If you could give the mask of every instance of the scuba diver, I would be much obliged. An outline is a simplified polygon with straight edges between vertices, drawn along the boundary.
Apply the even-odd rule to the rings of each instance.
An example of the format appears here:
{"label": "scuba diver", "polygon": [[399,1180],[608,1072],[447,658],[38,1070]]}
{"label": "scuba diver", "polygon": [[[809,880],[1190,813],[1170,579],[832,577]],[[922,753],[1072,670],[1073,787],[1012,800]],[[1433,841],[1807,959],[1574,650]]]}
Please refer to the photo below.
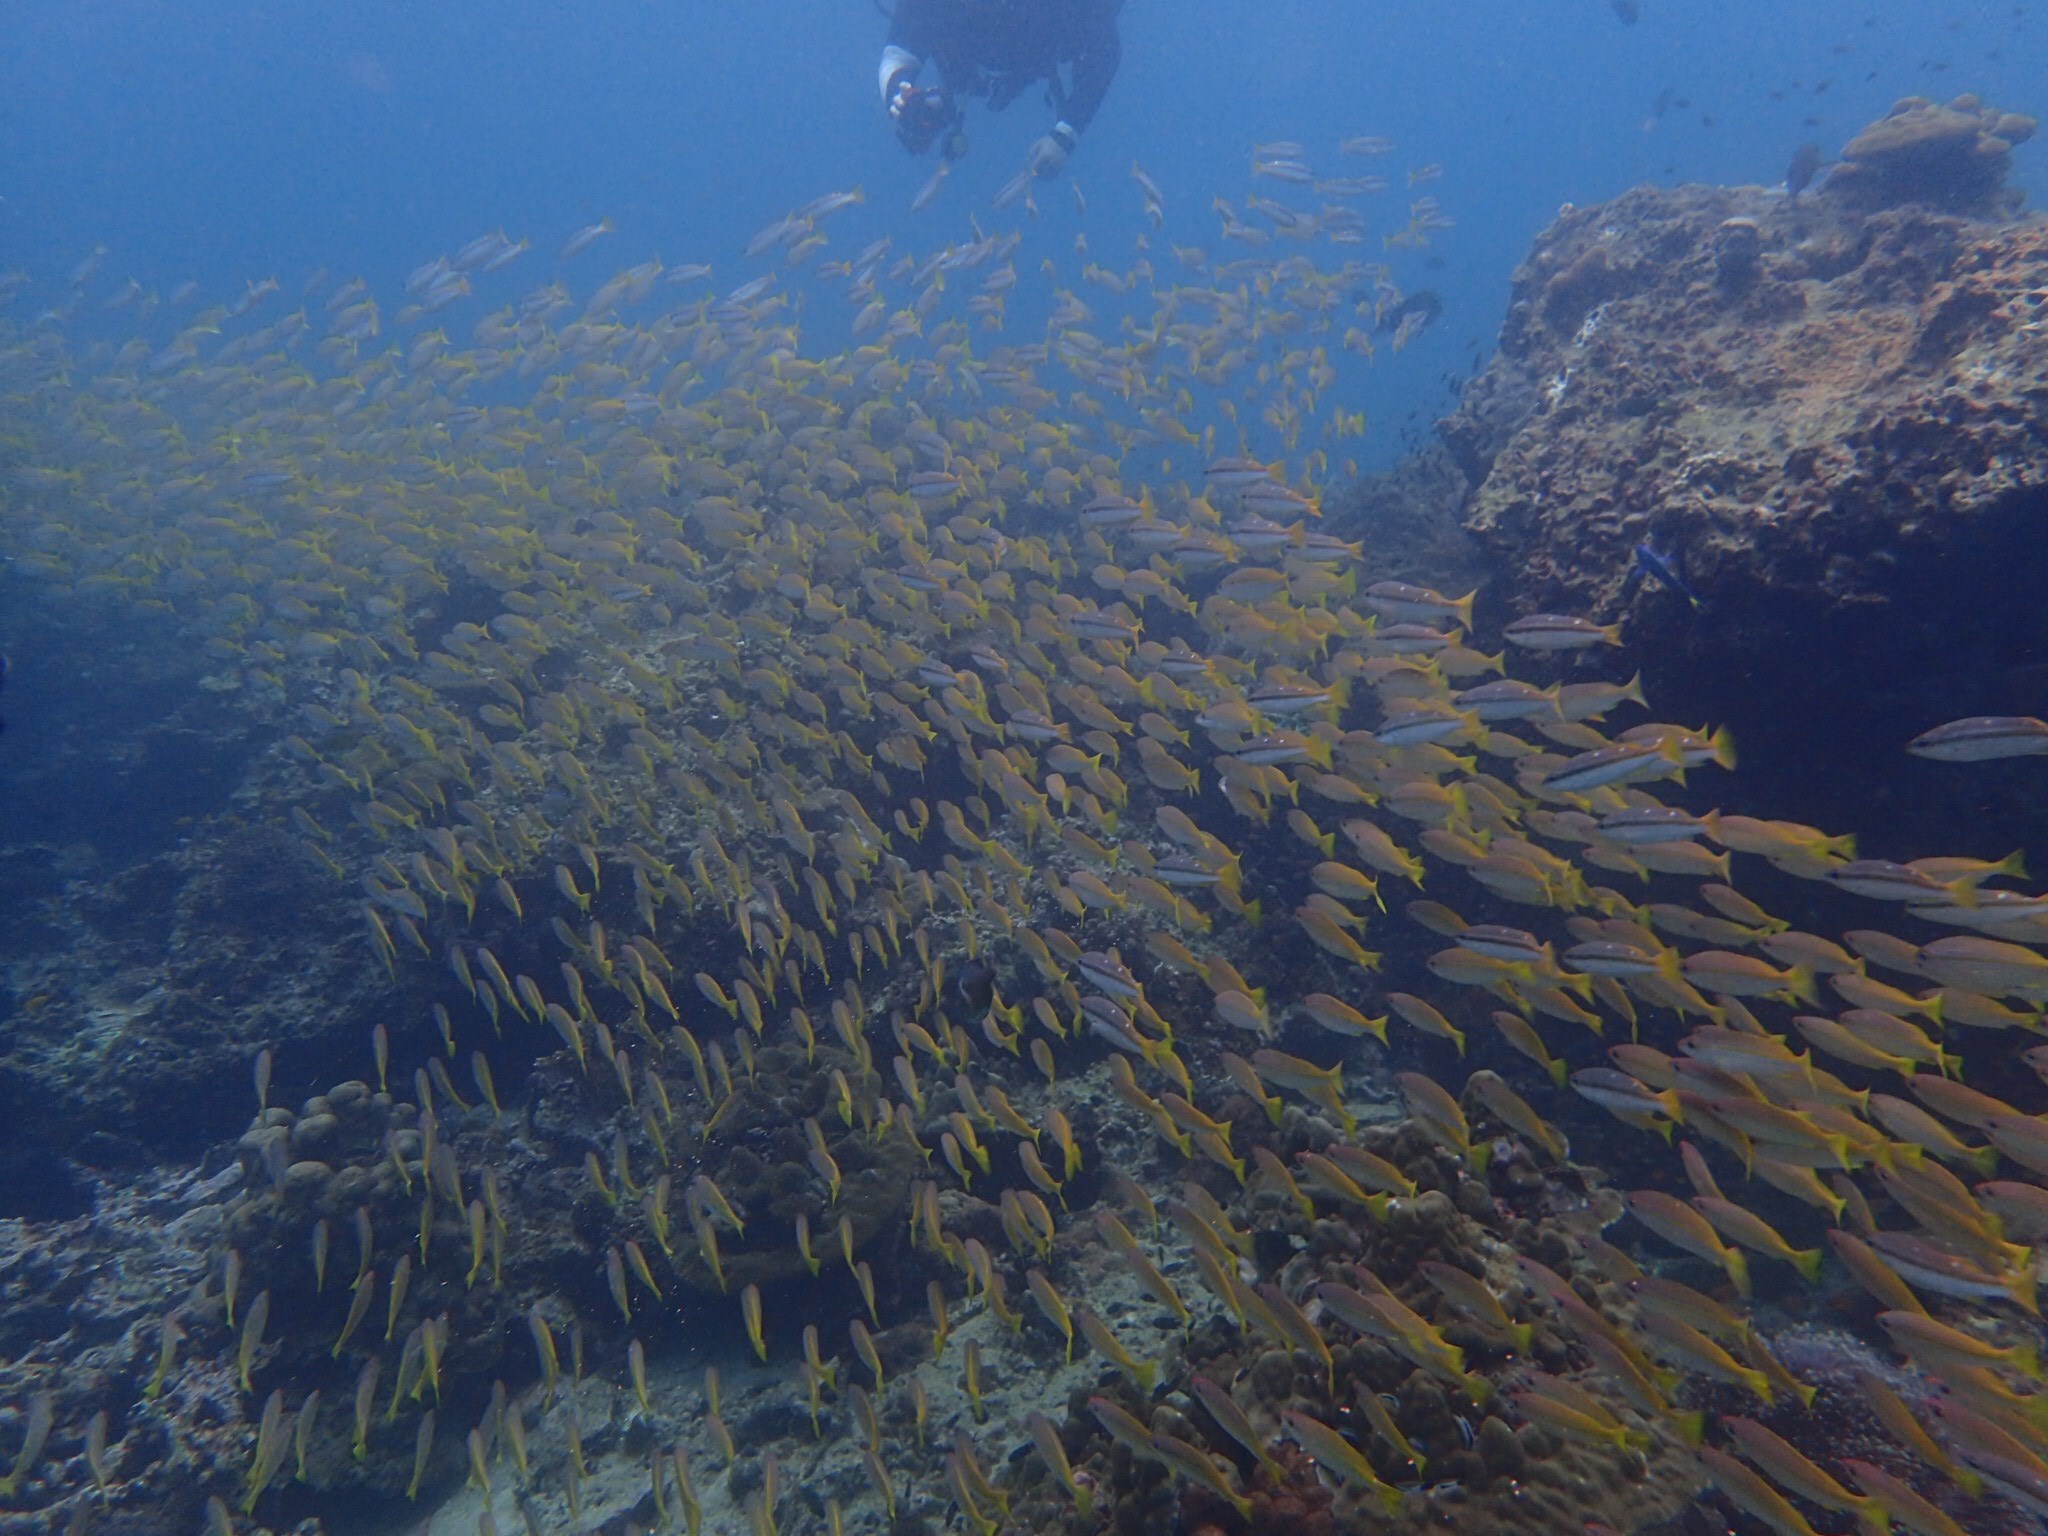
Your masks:
{"label": "scuba diver", "polygon": [[[993,112],[1001,110],[1041,79],[1059,119],[1031,146],[1030,169],[1042,178],[1060,173],[1107,93],[1120,62],[1121,48],[1117,16],[1123,0],[897,0],[879,70],[883,101],[898,139],[913,156],[938,143],[945,160],[958,159],[966,149],[960,98],[985,95]],[[926,63],[936,64],[938,84],[921,87],[915,82]]]}

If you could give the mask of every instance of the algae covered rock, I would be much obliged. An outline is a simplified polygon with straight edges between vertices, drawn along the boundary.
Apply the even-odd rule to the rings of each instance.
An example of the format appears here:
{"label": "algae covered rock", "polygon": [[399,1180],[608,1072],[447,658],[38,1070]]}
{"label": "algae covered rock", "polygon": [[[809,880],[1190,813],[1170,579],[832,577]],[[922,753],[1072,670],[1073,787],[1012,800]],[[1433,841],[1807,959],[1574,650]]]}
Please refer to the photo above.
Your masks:
{"label": "algae covered rock", "polygon": [[[2032,124],[1963,99],[1945,106],[1912,103],[1860,135],[1822,193],[1794,199],[1766,187],[1636,188],[1602,205],[1563,210],[1518,271],[1499,353],[1443,428],[1447,440],[1472,449],[1464,525],[1495,558],[1493,596],[1509,613],[1562,612],[1618,622],[1643,661],[1645,686],[1677,714],[1725,722],[1742,748],[1744,779],[1788,815],[1841,820],[1846,799],[1863,825],[1889,827],[1901,846],[1969,842],[1973,824],[1932,773],[1894,759],[1916,722],[2037,710],[2039,675],[2026,670],[2041,643],[2039,488],[2048,478],[2038,381],[2048,368],[2048,220],[2011,216],[1997,179]],[[1505,433],[1489,408],[1508,385],[1539,381],[1518,424]]]}

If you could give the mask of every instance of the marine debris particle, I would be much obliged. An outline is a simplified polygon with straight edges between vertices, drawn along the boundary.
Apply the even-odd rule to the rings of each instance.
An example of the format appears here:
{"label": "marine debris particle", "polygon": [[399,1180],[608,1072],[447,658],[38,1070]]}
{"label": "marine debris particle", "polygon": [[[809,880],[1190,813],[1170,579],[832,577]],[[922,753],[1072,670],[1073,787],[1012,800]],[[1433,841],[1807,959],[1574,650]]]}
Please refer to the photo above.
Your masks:
{"label": "marine debris particle", "polygon": [[[1706,1484],[1783,1531],[1807,1529],[1793,1499],[1930,1533],[2040,1507],[2048,1460],[2034,1350],[2034,1239],[2048,1229],[2048,1118],[2013,1056],[2040,1028],[2047,922],[2012,861],[1866,862],[1825,830],[1665,803],[1735,762],[1726,734],[1640,720],[1642,689],[1589,670],[1624,635],[1572,613],[1524,616],[1515,653],[1480,646],[1470,598],[1356,574],[1365,550],[1319,526],[1325,353],[1360,282],[1395,307],[1390,276],[1263,252],[1104,275],[1099,287],[1152,295],[1154,332],[1103,326],[1066,290],[1047,339],[989,344],[948,301],[999,331],[1013,239],[991,235],[921,261],[874,248],[830,272],[879,313],[856,351],[811,357],[774,274],[635,323],[659,269],[630,268],[582,308],[557,284],[477,321],[467,345],[421,326],[468,291],[464,256],[424,269],[401,343],[365,351],[382,322],[359,288],[220,340],[265,294],[191,317],[172,342],[76,356],[41,322],[0,351],[16,453],[0,539],[53,603],[157,604],[277,723],[294,788],[269,805],[357,915],[382,992],[358,1076],[288,1108],[269,1054],[200,1285],[84,1373],[48,1344],[10,1365],[8,1503],[88,1521],[103,1488],[222,1527],[269,1507],[453,1490],[545,1528],[879,1529],[905,1515],[982,1530],[1635,1530],[1678,1515]],[[1769,1339],[1785,1313],[1849,1317],[1884,1381],[1845,1440],[1840,1386]],[[1190,426],[1195,386],[1245,377],[1268,330],[1290,338],[1238,449]],[[707,1337],[725,1341],[699,1391],[656,1366]],[[1848,900],[1863,924],[1832,937],[1805,925]],[[809,246],[829,199],[767,245]],[[1774,912],[1738,888],[1769,866]],[[478,270],[523,246],[476,242]]]}

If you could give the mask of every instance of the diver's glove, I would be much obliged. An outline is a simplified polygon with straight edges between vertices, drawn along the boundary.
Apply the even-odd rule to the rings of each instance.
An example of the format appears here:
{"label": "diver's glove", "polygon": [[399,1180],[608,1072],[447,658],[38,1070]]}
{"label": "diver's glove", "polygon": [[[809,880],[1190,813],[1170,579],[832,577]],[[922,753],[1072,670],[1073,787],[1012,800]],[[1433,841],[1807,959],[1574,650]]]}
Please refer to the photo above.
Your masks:
{"label": "diver's glove", "polygon": [[926,152],[943,131],[956,122],[959,113],[949,95],[940,88],[920,88],[907,78],[901,78],[892,87],[888,102],[888,112],[898,138],[911,155],[920,155]]}
{"label": "diver's glove", "polygon": [[1050,179],[1060,174],[1077,146],[1078,132],[1066,121],[1061,121],[1047,134],[1035,141],[1030,152],[1030,168],[1040,179]]}

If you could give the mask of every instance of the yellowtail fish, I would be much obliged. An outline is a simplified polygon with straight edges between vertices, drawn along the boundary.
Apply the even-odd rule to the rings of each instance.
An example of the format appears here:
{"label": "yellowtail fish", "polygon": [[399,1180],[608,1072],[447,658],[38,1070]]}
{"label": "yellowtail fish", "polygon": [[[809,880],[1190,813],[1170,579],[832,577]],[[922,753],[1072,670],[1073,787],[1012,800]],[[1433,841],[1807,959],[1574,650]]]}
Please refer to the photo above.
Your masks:
{"label": "yellowtail fish", "polygon": [[1637,1191],[1624,1198],[1630,1213],[1665,1241],[1722,1269],[1742,1296],[1750,1295],[1750,1281],[1746,1262],[1740,1252],[1727,1246],[1702,1214],[1672,1196],[1658,1191]]}
{"label": "yellowtail fish", "polygon": [[1476,1095],[1500,1120],[1527,1140],[1543,1150],[1553,1161],[1563,1162],[1568,1150],[1564,1136],[1538,1113],[1497,1074],[1487,1070],[1472,1073],[1467,1082],[1467,1092]]}
{"label": "yellowtail fish", "polygon": [[1861,1515],[1869,1503],[1867,1496],[1855,1494],[1772,1430],[1752,1419],[1738,1415],[1723,1416],[1719,1422],[1743,1456],[1769,1475],[1772,1480],[1818,1506],[1854,1516]]}
{"label": "yellowtail fish", "polygon": [[1770,1378],[1763,1370],[1744,1365],[1720,1344],[1687,1324],[1665,1315],[1652,1314],[1645,1320],[1650,1352],[1676,1365],[1726,1383],[1742,1387],[1770,1405],[1776,1401]]}
{"label": "yellowtail fish", "polygon": [[1307,1453],[1343,1481],[1374,1497],[1388,1516],[1397,1513],[1404,1503],[1402,1494],[1379,1477],[1364,1454],[1328,1425],[1298,1410],[1285,1410],[1281,1416],[1289,1431]]}
{"label": "yellowtail fish", "polygon": [[2033,1265],[2024,1263],[2010,1273],[1995,1273],[1908,1233],[1871,1233],[1868,1243],[1884,1264],[1912,1286],[1922,1290],[1955,1297],[2008,1300],[2030,1314],[2039,1314]]}
{"label": "yellowtail fish", "polygon": [[1075,1475],[1058,1430],[1044,1414],[1034,1411],[1027,1417],[1027,1425],[1037,1449],[1056,1479],[1074,1501],[1083,1520],[1092,1516],[1094,1496],[1090,1486],[1080,1482]]}
{"label": "yellowtail fish", "polygon": [[1284,1471],[1267,1447],[1265,1440],[1227,1390],[1208,1377],[1198,1374],[1192,1378],[1191,1388],[1195,1396],[1219,1427],[1245,1450],[1251,1454],[1276,1482],[1284,1480]]}
{"label": "yellowtail fish", "polygon": [[558,254],[558,259],[568,260],[586,250],[604,235],[613,231],[614,226],[608,217],[578,229],[566,241]]}
{"label": "yellowtail fish", "polygon": [[1340,1035],[1373,1037],[1385,1045],[1387,1020],[1384,1016],[1376,1019],[1369,1018],[1350,1004],[1328,993],[1312,993],[1301,999],[1301,1005],[1310,1018],[1323,1028]]}
{"label": "yellowtail fish", "polygon": [[1817,1536],[1812,1527],[1794,1505],[1747,1465],[1733,1456],[1712,1447],[1701,1447],[1696,1451],[1702,1467],[1716,1488],[1732,1503],[1768,1526],[1780,1536]]}
{"label": "yellowtail fish", "polygon": [[1698,1195],[1691,1201],[1720,1235],[1754,1252],[1790,1262],[1809,1283],[1817,1283],[1822,1259],[1822,1249],[1796,1250],[1766,1221],[1744,1207],[1722,1198]]}
{"label": "yellowtail fish", "polygon": [[1963,1536],[1963,1527],[1952,1517],[1893,1475],[1864,1460],[1845,1458],[1842,1463],[1852,1480],[1890,1520],[1923,1536]]}
{"label": "yellowtail fish", "polygon": [[2038,1379],[2041,1373],[2038,1351],[2030,1339],[2000,1348],[1915,1310],[1879,1313],[1878,1321],[1905,1354],[1938,1374],[1994,1367],[2007,1369],[2026,1377]]}
{"label": "yellowtail fish", "polygon": [[1226,1458],[1216,1457],[1184,1440],[1164,1432],[1154,1432],[1150,1438],[1157,1459],[1170,1468],[1199,1483],[1232,1505],[1243,1519],[1251,1519],[1252,1501],[1237,1489],[1231,1478]]}
{"label": "yellowtail fish", "polygon": [[1537,614],[1512,621],[1502,631],[1503,637],[1513,644],[1537,651],[1556,651],[1579,650],[1602,644],[1618,646],[1622,644],[1619,625],[1599,625],[1576,615]]}
{"label": "yellowtail fish", "polygon": [[1368,586],[1361,595],[1367,607],[1382,618],[1398,623],[1435,624],[1450,620],[1467,629],[1471,627],[1472,604],[1477,593],[1468,593],[1459,599],[1450,599],[1428,588],[1397,581],[1380,581]]}
{"label": "yellowtail fish", "polygon": [[1601,1400],[1564,1379],[1540,1372],[1530,1372],[1522,1390],[1509,1394],[1509,1402],[1529,1420],[1569,1439],[1627,1449],[1645,1437],[1625,1426]]}
{"label": "yellowtail fish", "polygon": [[1387,1004],[1406,1022],[1425,1033],[1450,1040],[1462,1055],[1465,1047],[1465,1033],[1456,1027],[1433,1005],[1423,998],[1404,992],[1393,992],[1385,995]]}
{"label": "yellowtail fish", "polygon": [[1948,762],[1976,762],[2016,756],[2048,754],[2048,721],[2030,717],[1971,717],[1952,721],[1924,732],[1908,743],[1906,750],[1915,755]]}
{"label": "yellowtail fish", "polygon": [[1091,1347],[1118,1368],[1142,1395],[1149,1396],[1157,1377],[1157,1366],[1153,1362],[1136,1360],[1122,1342],[1095,1311],[1085,1306],[1077,1305],[1073,1310],[1074,1320]]}
{"label": "yellowtail fish", "polygon": [[1517,1323],[1507,1314],[1498,1298],[1485,1280],[1453,1265],[1439,1261],[1426,1261],[1417,1266],[1417,1272],[1450,1303],[1468,1316],[1506,1336],[1518,1351],[1527,1352],[1533,1337],[1533,1324]]}

